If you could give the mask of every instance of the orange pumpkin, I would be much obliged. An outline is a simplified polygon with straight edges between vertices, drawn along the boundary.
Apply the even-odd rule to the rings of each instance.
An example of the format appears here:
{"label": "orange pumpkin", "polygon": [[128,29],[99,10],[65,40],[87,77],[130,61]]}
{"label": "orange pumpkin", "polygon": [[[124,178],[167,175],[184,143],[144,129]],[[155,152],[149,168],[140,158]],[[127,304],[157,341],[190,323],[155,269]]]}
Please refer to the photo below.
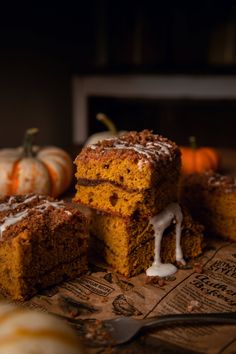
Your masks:
{"label": "orange pumpkin", "polygon": [[217,151],[213,148],[209,147],[205,147],[197,148],[196,141],[195,137],[190,137],[190,147],[180,147],[182,155],[182,174],[201,173],[210,170],[216,171],[219,166],[219,155]]}
{"label": "orange pumpkin", "polygon": [[71,182],[73,167],[72,160],[68,154],[63,150],[55,146],[41,148],[37,146],[33,146],[33,139],[38,130],[35,128],[27,130],[23,146],[16,148],[4,149],[0,150],[0,196],[32,193],[49,195],[55,197],[60,195],[67,190]]}

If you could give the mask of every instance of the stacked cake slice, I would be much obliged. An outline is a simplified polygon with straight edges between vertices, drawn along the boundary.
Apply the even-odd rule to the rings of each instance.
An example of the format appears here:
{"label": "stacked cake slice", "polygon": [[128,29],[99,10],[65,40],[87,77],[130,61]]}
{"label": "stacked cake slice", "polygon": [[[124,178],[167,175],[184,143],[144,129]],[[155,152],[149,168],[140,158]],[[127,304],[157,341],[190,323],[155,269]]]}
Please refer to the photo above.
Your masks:
{"label": "stacked cake slice", "polygon": [[[96,249],[102,253],[106,260],[110,264],[119,272],[127,276],[135,275],[149,267],[154,259],[154,232],[155,228],[152,224],[155,216],[164,211],[169,215],[169,208],[176,208],[178,184],[180,169],[180,152],[176,144],[158,135],[154,135],[149,131],[145,130],[141,132],[131,132],[119,137],[102,141],[84,148],[76,159],[77,171],[76,175],[77,179],[75,201],[92,209],[93,216],[91,226],[91,233],[96,245]],[[175,260],[175,233],[173,227],[175,220],[175,214],[170,220],[169,227],[163,238],[162,244],[168,244],[166,251],[161,254],[161,261],[170,261]],[[201,250],[202,234],[198,229],[196,241],[198,245],[192,252],[185,253],[189,256],[197,256]],[[194,241],[190,233],[195,235],[197,231],[193,228],[187,233],[188,240]],[[187,216],[188,222],[191,217]],[[162,245],[162,249],[166,248]]]}
{"label": "stacked cake slice", "polygon": [[177,193],[177,184],[179,176],[180,166],[180,155],[179,150],[175,144],[162,137],[153,135],[146,130],[141,133],[131,132],[118,139],[118,138],[103,141],[95,145],[84,148],[76,160],[77,168],[77,191],[75,200],[83,204],[104,212],[123,217],[132,217],[138,214],[147,217],[156,214],[176,199]]}

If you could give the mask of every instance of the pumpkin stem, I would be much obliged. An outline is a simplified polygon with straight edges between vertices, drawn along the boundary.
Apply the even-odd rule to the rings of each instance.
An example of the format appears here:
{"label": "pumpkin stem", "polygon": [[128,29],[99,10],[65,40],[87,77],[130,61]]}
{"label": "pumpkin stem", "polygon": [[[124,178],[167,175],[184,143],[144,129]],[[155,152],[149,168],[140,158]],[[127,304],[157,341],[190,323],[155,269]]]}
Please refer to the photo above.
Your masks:
{"label": "pumpkin stem", "polygon": [[96,119],[102,122],[112,134],[116,135],[117,133],[117,129],[114,123],[103,113],[99,113],[96,115]]}
{"label": "pumpkin stem", "polygon": [[197,148],[196,137],[194,136],[190,136],[189,139],[189,141],[190,147],[194,150],[198,149]]}
{"label": "pumpkin stem", "polygon": [[38,128],[31,128],[26,130],[24,139],[23,144],[23,153],[24,157],[32,157],[34,156],[33,149],[33,143],[35,135],[38,133]]}

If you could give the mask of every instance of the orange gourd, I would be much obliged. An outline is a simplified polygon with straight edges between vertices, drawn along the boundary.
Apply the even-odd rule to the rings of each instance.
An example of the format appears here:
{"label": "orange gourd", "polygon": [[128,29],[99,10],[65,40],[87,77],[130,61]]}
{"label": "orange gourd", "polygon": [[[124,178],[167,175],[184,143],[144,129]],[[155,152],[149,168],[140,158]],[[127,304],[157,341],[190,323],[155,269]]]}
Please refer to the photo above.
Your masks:
{"label": "orange gourd", "polygon": [[33,139],[38,130],[35,128],[31,128],[26,131],[24,142],[22,147],[14,148],[9,148],[0,150],[0,196],[35,193],[49,195],[53,197],[57,197],[67,190],[72,180],[73,170],[72,158],[62,149],[57,147],[51,146],[41,148],[33,145]]}
{"label": "orange gourd", "polygon": [[219,166],[219,155],[215,148],[209,147],[205,147],[197,148],[196,141],[195,137],[190,137],[190,147],[180,147],[181,152],[182,156],[182,174],[202,173],[206,171],[211,170],[216,171]]}

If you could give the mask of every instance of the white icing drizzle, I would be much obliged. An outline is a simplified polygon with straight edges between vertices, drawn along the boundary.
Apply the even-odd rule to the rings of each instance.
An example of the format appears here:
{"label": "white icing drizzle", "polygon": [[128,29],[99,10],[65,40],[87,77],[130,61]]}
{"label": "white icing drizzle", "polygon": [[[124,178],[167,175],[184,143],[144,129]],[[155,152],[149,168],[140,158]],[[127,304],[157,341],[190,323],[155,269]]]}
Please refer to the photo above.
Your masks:
{"label": "white icing drizzle", "polygon": [[170,153],[171,145],[166,142],[162,141],[164,142],[159,142],[155,141],[157,142],[149,142],[148,141],[147,146],[150,146],[151,148],[155,147],[159,147],[160,148],[160,152],[164,154],[169,155]]}
{"label": "white icing drizzle", "polygon": [[[127,145],[121,143],[117,143],[113,146],[117,149],[123,149],[136,151],[137,153],[142,154],[148,158],[154,158],[158,159],[160,155],[164,153],[165,154],[170,156],[170,149],[169,151],[170,145],[164,142],[149,142],[145,145],[147,146],[140,145],[142,144],[135,144],[131,146],[127,146]],[[156,149],[157,147],[161,149],[158,150]]]}
{"label": "white icing drizzle", "polygon": [[[35,195],[28,197],[23,201],[21,202],[15,202],[15,197],[13,196],[10,197],[7,203],[4,203],[0,204],[0,211],[6,211],[10,210],[15,209],[23,204],[26,204],[37,198],[37,196]],[[42,197],[39,196],[40,200]]]}
{"label": "white icing drizzle", "polygon": [[185,265],[185,263],[180,243],[181,235],[181,225],[183,217],[180,206],[176,203],[171,203],[161,212],[152,218],[151,218],[150,222],[153,227],[155,235],[154,234],[155,240],[154,261],[151,267],[146,270],[146,274],[149,276],[159,276],[164,277],[175,273],[178,269],[172,264],[165,264],[161,262],[161,243],[163,234],[165,230],[171,223],[176,222],[176,261],[180,262]]}
{"label": "white icing drizzle", "polygon": [[67,210],[66,210],[65,209],[65,213],[70,216],[73,214],[69,211]]}
{"label": "white icing drizzle", "polygon": [[15,197],[13,196],[11,196],[8,201],[8,204],[12,204],[15,200]]}
{"label": "white icing drizzle", "polygon": [[10,210],[9,204],[8,206],[6,203],[2,203],[0,206],[0,211],[5,211]]}
{"label": "white icing drizzle", "polygon": [[144,165],[148,163],[146,160],[142,159],[141,158],[138,162],[137,166],[139,170],[142,170]]}
{"label": "white icing drizzle", "polygon": [[0,226],[0,233],[1,237],[3,233],[6,229],[6,228],[18,222],[24,218],[28,215],[28,210],[24,210],[24,211],[17,213],[13,215],[11,214],[10,216],[6,217],[3,219],[3,223]]}
{"label": "white icing drizzle", "polygon": [[59,209],[64,207],[65,205],[63,201],[53,202],[46,200],[44,202],[34,207],[36,209],[40,211],[41,212],[43,212],[51,206],[54,208]]}
{"label": "white icing drizzle", "polygon": [[218,186],[225,181],[225,176],[222,176],[218,177],[218,180],[215,176],[211,176],[208,180],[208,183],[209,185]]}
{"label": "white icing drizzle", "polygon": [[[118,139],[116,140],[118,141],[114,141],[114,145],[113,145],[109,147],[103,147],[103,150],[117,149],[120,150],[131,150],[136,152],[145,156],[145,158],[150,159],[154,161],[158,161],[160,156],[164,154],[171,158],[171,151],[172,145],[165,141],[146,142],[148,143],[145,146],[140,144],[127,145],[127,143],[122,143],[122,140]],[[95,144],[90,146],[91,149],[96,149],[97,145]]]}
{"label": "white icing drizzle", "polygon": [[[29,210],[30,209],[26,209],[26,210],[19,212],[15,214],[11,214],[5,217],[0,225],[0,238],[1,238],[4,231],[10,226],[20,221],[26,217],[27,217]],[[36,198],[43,199],[43,196],[38,196],[34,195],[27,198],[24,201],[16,203],[15,200],[16,200],[14,196],[10,197],[7,203],[4,203],[0,204],[0,211],[7,211],[16,209],[18,206],[29,203],[30,202]],[[53,202],[46,200],[45,200],[40,204],[35,206],[31,209],[35,209],[42,213],[51,206],[54,208],[59,209],[60,209],[66,206],[65,205],[63,201],[59,201]],[[73,214],[69,211],[65,209],[65,213],[69,216]]]}
{"label": "white icing drizzle", "polygon": [[28,203],[38,198],[40,199],[44,198],[41,196],[33,195],[31,196],[26,196],[26,199],[21,203],[24,204]]}
{"label": "white icing drizzle", "polygon": [[217,174],[210,176],[207,181],[208,185],[215,187],[217,187],[224,186],[224,192],[227,193],[231,193],[236,187],[236,176],[234,177]]}

